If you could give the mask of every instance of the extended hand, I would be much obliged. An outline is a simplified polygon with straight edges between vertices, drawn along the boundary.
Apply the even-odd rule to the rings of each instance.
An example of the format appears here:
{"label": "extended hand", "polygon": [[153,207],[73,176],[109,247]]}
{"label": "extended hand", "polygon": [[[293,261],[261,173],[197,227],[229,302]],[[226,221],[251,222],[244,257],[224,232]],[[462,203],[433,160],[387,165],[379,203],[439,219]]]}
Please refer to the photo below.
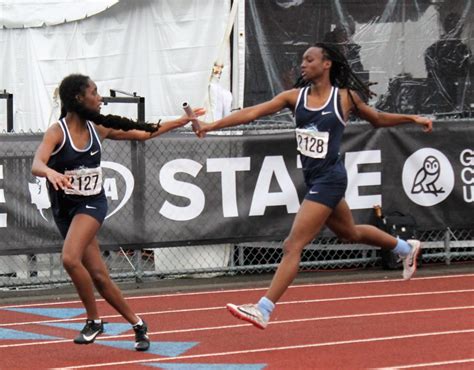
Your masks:
{"label": "extended hand", "polygon": [[182,124],[179,124],[182,126],[186,124],[191,121],[192,122],[193,130],[194,132],[195,130],[195,126],[197,126],[197,121],[198,123],[197,117],[204,115],[206,112],[207,111],[203,108],[196,108],[191,111],[193,112],[192,116],[186,114],[181,117],[180,119],[182,122]]}
{"label": "extended hand", "polygon": [[197,117],[204,115],[206,112],[207,111],[203,108],[197,108],[193,109],[194,116]]}
{"label": "extended hand", "polygon": [[432,126],[433,124],[431,119],[427,117],[419,116],[418,115],[415,119],[415,123],[420,125],[424,126],[423,131],[427,132],[431,132],[432,130]]}
{"label": "extended hand", "polygon": [[201,138],[201,139],[206,136],[206,132],[211,131],[212,127],[211,128],[211,124],[201,121],[197,120],[197,121],[199,128],[199,129],[194,131],[197,137]]}

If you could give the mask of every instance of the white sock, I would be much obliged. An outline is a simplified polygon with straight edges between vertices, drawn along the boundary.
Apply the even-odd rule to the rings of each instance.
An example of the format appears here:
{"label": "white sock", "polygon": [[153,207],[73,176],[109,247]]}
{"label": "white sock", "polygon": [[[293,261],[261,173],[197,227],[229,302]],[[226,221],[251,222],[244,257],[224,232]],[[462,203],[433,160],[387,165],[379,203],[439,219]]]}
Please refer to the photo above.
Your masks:
{"label": "white sock", "polygon": [[133,326],[139,326],[143,325],[143,321],[140,317],[139,320],[136,324],[133,324]]}
{"label": "white sock", "polygon": [[398,255],[403,257],[408,255],[409,254],[411,250],[411,246],[405,241],[397,238],[397,243],[396,247],[392,250],[394,252],[392,253],[398,254]]}
{"label": "white sock", "polygon": [[275,305],[272,301],[265,297],[262,297],[259,301],[257,305],[258,305],[258,307],[264,316],[266,320],[268,320],[272,312],[275,307]]}

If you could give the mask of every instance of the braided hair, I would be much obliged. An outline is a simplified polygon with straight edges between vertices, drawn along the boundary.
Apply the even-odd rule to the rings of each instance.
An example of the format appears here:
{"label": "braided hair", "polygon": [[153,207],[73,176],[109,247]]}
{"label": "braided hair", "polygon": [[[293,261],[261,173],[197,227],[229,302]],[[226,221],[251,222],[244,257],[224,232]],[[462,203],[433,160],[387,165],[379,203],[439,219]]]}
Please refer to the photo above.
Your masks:
{"label": "braided hair", "polygon": [[[344,88],[348,89],[350,97],[354,104],[352,95],[350,94],[350,90],[354,90],[360,95],[363,100],[367,102],[371,97],[375,95],[369,88],[369,84],[365,84],[352,70],[346,58],[337,47],[336,47],[328,43],[317,42],[314,46],[322,49],[324,58],[331,61],[332,63],[330,70],[330,78],[331,84],[340,88]],[[312,81],[305,81],[300,75],[294,86],[296,88],[308,86]]]}
{"label": "braided hair", "polygon": [[127,118],[115,115],[103,115],[98,112],[89,109],[79,102],[76,97],[79,93],[81,96],[89,85],[90,79],[88,76],[77,74],[71,74],[63,79],[59,87],[59,93],[61,101],[61,112],[60,119],[64,118],[68,112],[75,112],[83,119],[89,120],[104,127],[127,131],[135,129],[152,133],[158,130],[160,124],[155,124],[151,125],[146,123],[138,122],[131,120]]}

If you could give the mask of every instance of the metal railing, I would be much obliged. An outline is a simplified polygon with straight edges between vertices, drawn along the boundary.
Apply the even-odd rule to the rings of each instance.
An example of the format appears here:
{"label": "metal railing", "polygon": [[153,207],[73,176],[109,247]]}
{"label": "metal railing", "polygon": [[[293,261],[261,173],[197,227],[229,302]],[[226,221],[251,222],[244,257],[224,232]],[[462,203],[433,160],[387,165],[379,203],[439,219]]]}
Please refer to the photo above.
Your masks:
{"label": "metal railing", "polygon": [[4,99],[6,100],[7,112],[7,132],[12,132],[14,131],[13,118],[13,94],[9,93],[5,90],[2,91],[4,92],[0,92],[0,99]]}

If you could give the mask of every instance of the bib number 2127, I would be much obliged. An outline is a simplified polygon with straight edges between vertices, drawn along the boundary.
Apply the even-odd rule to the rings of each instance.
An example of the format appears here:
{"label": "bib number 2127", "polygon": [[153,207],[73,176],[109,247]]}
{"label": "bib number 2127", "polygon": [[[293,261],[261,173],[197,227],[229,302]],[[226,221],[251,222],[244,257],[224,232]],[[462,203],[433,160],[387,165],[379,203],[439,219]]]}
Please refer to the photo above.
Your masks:
{"label": "bib number 2127", "polygon": [[102,171],[100,167],[96,168],[86,168],[75,170],[69,171],[65,171],[65,175],[70,176],[71,181],[72,189],[65,189],[65,193],[69,194],[85,196],[95,195],[101,192],[102,184]]}

